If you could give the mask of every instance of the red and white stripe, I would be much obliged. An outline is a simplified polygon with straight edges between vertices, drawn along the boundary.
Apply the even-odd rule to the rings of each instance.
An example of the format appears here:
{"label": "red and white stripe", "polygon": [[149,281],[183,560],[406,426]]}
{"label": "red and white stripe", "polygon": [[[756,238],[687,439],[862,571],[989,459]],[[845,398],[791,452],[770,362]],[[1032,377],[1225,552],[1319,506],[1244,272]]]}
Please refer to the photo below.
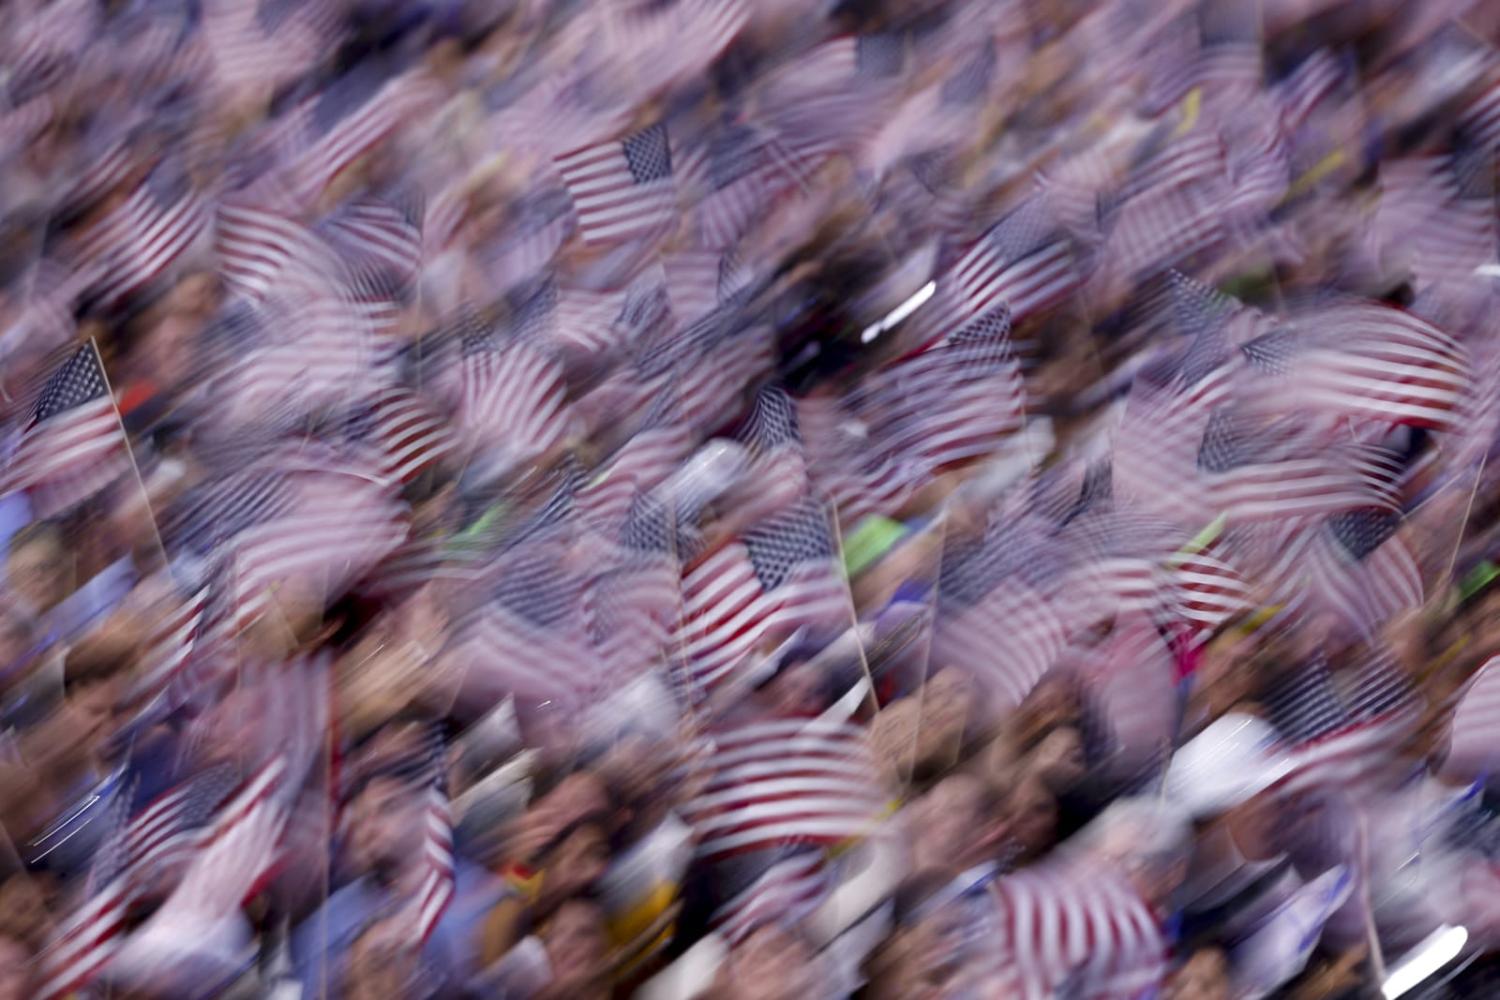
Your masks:
{"label": "red and white stripe", "polygon": [[664,231],[675,222],[678,210],[676,184],[669,168],[663,176],[642,182],[633,176],[622,144],[635,137],[626,137],[564,153],[556,158],[556,165],[572,198],[582,237],[588,243],[616,242]]}
{"label": "red and white stripe", "polygon": [[708,756],[701,765],[711,774],[702,788],[685,806],[685,817],[697,833],[700,857],[714,857],[791,844],[830,844],[870,835],[876,828],[886,803],[863,729],[845,724],[799,720],[779,720],[742,726],[711,736]]}

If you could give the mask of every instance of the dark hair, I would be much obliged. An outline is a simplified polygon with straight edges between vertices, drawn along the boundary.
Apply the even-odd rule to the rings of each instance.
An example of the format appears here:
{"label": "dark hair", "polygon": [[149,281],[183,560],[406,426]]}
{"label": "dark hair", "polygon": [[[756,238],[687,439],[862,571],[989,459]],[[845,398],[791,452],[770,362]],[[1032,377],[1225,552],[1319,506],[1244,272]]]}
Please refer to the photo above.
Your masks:
{"label": "dark hair", "polygon": [[71,694],[78,688],[106,682],[127,672],[133,666],[135,651],[133,647],[123,642],[93,638],[83,642],[68,651],[65,658],[63,686],[65,694]]}

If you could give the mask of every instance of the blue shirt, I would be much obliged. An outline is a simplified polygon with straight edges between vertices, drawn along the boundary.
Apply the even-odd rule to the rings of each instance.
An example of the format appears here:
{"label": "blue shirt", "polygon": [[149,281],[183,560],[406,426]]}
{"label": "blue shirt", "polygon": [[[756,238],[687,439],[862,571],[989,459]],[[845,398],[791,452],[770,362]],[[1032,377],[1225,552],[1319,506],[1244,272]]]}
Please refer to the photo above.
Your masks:
{"label": "blue shirt", "polygon": [[[346,952],[367,925],[393,903],[387,891],[369,878],[361,878],[335,891],[325,904],[300,923],[292,934],[290,952],[295,978],[302,982],[304,999],[339,1000]],[[486,917],[505,895],[504,882],[488,871],[459,858],[455,867],[455,894],[424,947],[422,959],[437,977],[439,996],[457,989],[479,970],[479,935]]]}

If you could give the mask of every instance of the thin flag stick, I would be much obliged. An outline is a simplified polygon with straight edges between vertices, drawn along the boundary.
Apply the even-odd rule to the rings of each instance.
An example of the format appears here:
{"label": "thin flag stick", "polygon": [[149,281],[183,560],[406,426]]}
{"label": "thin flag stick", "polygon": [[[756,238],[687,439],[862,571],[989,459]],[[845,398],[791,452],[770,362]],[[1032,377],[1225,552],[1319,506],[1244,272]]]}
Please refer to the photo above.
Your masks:
{"label": "thin flag stick", "polygon": [[111,403],[134,477],[138,485],[154,541],[164,569],[172,576],[172,566],[163,542],[147,488],[135,457],[128,433],[127,433],[114,391],[98,348],[96,338],[91,336],[88,341]]}
{"label": "thin flag stick", "polygon": [[[876,686],[869,664],[863,638],[860,634],[860,624],[851,591],[849,604],[850,626],[858,652],[861,667],[867,687],[867,700],[871,707],[872,718],[878,712],[880,707],[876,693]],[[836,504],[829,503],[829,508],[833,524],[833,533],[840,567],[847,571],[841,526]]]}

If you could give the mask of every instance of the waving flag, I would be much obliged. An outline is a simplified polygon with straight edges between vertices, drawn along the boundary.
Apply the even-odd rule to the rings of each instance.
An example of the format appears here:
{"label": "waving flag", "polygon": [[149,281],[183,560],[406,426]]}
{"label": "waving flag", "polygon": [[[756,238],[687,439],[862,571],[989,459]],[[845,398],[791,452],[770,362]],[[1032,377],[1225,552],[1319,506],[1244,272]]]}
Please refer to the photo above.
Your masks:
{"label": "waving flag", "polygon": [[765,641],[790,635],[799,626],[829,627],[848,625],[852,612],[849,594],[823,509],[809,498],[772,516],[703,558],[683,578],[683,617],[674,644],[694,688],[704,694],[729,681]]}
{"label": "waving flag", "polygon": [[831,844],[872,833],[886,804],[862,730],[855,726],[818,721],[786,720],[753,724],[713,734],[708,741],[706,757],[699,764],[710,777],[699,793],[685,805],[685,817],[698,835],[698,855],[710,858],[793,844]]}
{"label": "waving flag", "polygon": [[750,885],[732,897],[715,911],[710,923],[733,946],[740,944],[757,928],[768,922],[799,921],[814,912],[833,890],[832,871],[820,850],[802,850],[783,860],[775,862]]}
{"label": "waving flag", "polygon": [[1088,997],[1092,1000],[1131,1000],[1159,987],[1166,973],[1166,946],[1157,920],[1135,891],[1108,871],[1061,871],[1056,866],[1022,872],[999,879],[993,886],[995,904],[993,950],[988,953],[1010,995],[1029,997],[1055,995]]}
{"label": "waving flag", "polygon": [[920,466],[928,475],[952,464],[987,456],[1025,424],[1026,396],[1010,343],[1011,315],[1002,305],[955,331],[946,341],[894,363],[869,379],[859,404],[869,420],[869,432],[876,446]]}
{"label": "waving flag", "polygon": [[1046,212],[1044,199],[1034,198],[997,223],[954,267],[951,274],[969,316],[980,316],[1004,307],[1015,323],[1060,301],[1077,288],[1079,280],[1068,240]]}
{"label": "waving flag", "polygon": [[47,517],[79,504],[110,485],[130,468],[127,442],[105,378],[97,350],[92,341],[77,349],[45,383],[5,476],[3,491],[28,490],[38,513]]}
{"label": "waving flag", "polygon": [[1333,307],[1305,318],[1306,327],[1321,334],[1320,342],[1301,353],[1289,383],[1291,398],[1306,409],[1323,409],[1384,422],[1445,430],[1453,427],[1470,382],[1470,366],[1466,350],[1451,337],[1416,316],[1383,305],[1355,303]]}
{"label": "waving flag", "polygon": [[178,164],[164,163],[154,170],[143,184],[120,206],[90,231],[80,251],[80,268],[97,276],[92,290],[106,303],[116,302],[166,272],[206,233],[212,217],[211,203]]}
{"label": "waving flag", "polygon": [[447,744],[439,731],[430,737],[426,769],[428,773],[424,795],[422,866],[423,873],[417,897],[413,902],[415,909],[415,933],[418,940],[426,941],[436,927],[454,894],[454,866],[452,816],[447,790]]}
{"label": "waving flag", "polygon": [[657,124],[622,138],[557,156],[557,166],[572,198],[584,240],[591,243],[616,242],[663,231],[677,219],[677,196],[672,153],[665,124]]}

